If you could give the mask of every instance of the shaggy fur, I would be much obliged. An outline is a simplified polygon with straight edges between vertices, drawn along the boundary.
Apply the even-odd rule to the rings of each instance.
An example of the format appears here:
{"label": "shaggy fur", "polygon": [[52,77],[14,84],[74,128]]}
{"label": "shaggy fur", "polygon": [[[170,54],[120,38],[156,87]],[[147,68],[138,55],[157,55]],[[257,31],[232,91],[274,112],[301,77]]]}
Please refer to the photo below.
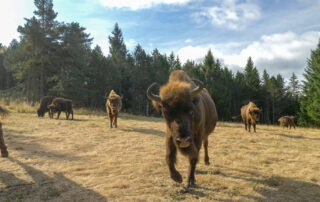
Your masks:
{"label": "shaggy fur", "polygon": [[246,105],[241,107],[241,116],[243,121],[245,125],[245,130],[249,129],[247,130],[250,132],[251,130],[251,125],[253,125],[254,131],[255,133],[256,131],[256,122],[259,121],[259,118],[261,110],[252,102],[250,102]]}
{"label": "shaggy fur", "polygon": [[209,166],[208,145],[208,136],[214,130],[218,118],[217,115],[215,104],[206,90],[203,90],[194,97],[191,96],[191,90],[197,87],[197,86],[185,72],[181,70],[176,70],[171,73],[168,83],[161,87],[159,95],[161,100],[160,102],[153,100],[153,105],[157,110],[161,110],[166,123],[167,132],[166,139],[166,159],[169,169],[171,177],[174,181],[181,183],[182,181],[182,177],[175,167],[177,149],[184,155],[188,157],[190,165],[188,180],[188,186],[194,185],[195,179],[194,174],[201,146],[203,144],[205,151],[205,163]]}
{"label": "shaggy fur", "polygon": [[66,119],[68,120],[71,113],[72,115],[72,121],[74,117],[73,117],[72,100],[68,99],[60,98],[54,98],[52,102],[48,107],[49,111],[49,114],[50,118],[53,118],[54,113],[58,112],[57,118],[58,120],[62,110],[63,111],[66,113]]}
{"label": "shaggy fur", "polygon": [[[40,101],[40,105],[37,111],[38,117],[42,117],[46,114],[45,113],[49,111],[48,107],[52,102],[55,97],[53,96],[46,96],[42,97]],[[49,116],[50,118],[50,113]]]}
{"label": "shaggy fur", "polygon": [[[8,157],[8,153],[7,148],[4,141],[2,126],[1,119],[0,121],[0,142],[1,156],[4,157]],[[8,114],[9,112],[5,109],[0,106],[0,116],[1,118],[5,118]]]}
{"label": "shaggy fur", "polygon": [[111,91],[107,99],[106,105],[107,113],[109,116],[110,124],[110,128],[114,127],[113,126],[113,124],[116,129],[117,127],[117,118],[122,106],[122,101],[120,96],[116,94],[114,90],[111,90]]}
{"label": "shaggy fur", "polygon": [[292,127],[296,128],[295,127],[294,119],[297,117],[293,116],[282,116],[284,117],[280,117],[278,120],[279,124],[284,128],[285,127],[289,128],[288,127],[291,129],[291,127]]}

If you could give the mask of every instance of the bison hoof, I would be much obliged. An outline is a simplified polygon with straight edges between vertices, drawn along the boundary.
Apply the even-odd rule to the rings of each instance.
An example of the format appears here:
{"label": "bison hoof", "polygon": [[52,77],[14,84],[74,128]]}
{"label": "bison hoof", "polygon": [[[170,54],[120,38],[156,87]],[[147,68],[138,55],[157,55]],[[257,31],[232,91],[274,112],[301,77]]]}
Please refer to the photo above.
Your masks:
{"label": "bison hoof", "polygon": [[188,182],[187,188],[191,188],[195,186],[195,184],[194,179],[189,179]]}
{"label": "bison hoof", "polygon": [[1,151],[1,156],[4,157],[8,157],[8,152],[6,151],[2,152]]}
{"label": "bison hoof", "polygon": [[210,163],[209,160],[206,160],[205,162],[205,166],[206,164],[207,166],[211,164]]}
{"label": "bison hoof", "polygon": [[182,178],[181,174],[177,171],[173,173],[171,173],[171,177],[175,182],[182,183]]}

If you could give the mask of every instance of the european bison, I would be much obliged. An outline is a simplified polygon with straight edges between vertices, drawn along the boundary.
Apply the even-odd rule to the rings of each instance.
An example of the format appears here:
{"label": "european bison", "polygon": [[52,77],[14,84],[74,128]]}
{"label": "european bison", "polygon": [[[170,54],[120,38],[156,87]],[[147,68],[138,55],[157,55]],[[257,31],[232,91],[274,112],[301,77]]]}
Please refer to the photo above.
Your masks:
{"label": "european bison", "polygon": [[[4,157],[8,157],[8,153],[7,148],[4,141],[3,135],[2,124],[0,119],[0,142],[1,156]],[[8,111],[0,106],[0,117],[4,118],[7,114],[8,116]]]}
{"label": "european bison", "polygon": [[205,151],[205,156],[204,160],[206,165],[209,165],[208,146],[208,135],[214,130],[218,118],[215,104],[206,90],[203,90],[203,84],[200,80],[191,79],[182,69],[171,72],[168,83],[161,87],[159,95],[155,95],[151,92],[156,83],[151,84],[147,90],[147,97],[151,100],[153,105],[157,111],[161,110],[166,123],[166,160],[170,173],[172,179],[177,182],[182,183],[182,177],[175,167],[177,150],[179,150],[183,155],[188,157],[190,165],[188,180],[188,187],[193,186],[195,182],[195,178],[194,174],[201,146],[203,144]]}
{"label": "european bison", "polygon": [[66,119],[68,120],[71,113],[72,115],[72,121],[73,119],[72,101],[72,100],[61,98],[54,98],[51,104],[48,106],[50,118],[53,118],[54,113],[58,112],[57,118],[58,120],[61,112],[62,111],[64,111],[66,114]]}
{"label": "european bison", "polygon": [[278,121],[281,127],[282,126],[283,128],[286,127],[288,128],[289,126],[291,130],[291,126],[292,127],[296,128],[295,127],[294,119],[297,117],[293,116],[283,116],[279,118]]}
{"label": "european bison", "polygon": [[253,125],[254,131],[255,133],[256,131],[256,122],[259,121],[259,118],[261,111],[253,102],[250,102],[246,105],[242,106],[241,111],[241,116],[243,121],[245,125],[245,130],[249,129],[247,130],[250,132],[251,130],[251,125]]}
{"label": "european bison", "polygon": [[122,101],[120,96],[116,94],[114,90],[111,90],[111,91],[108,97],[107,98],[106,106],[107,112],[109,116],[110,122],[110,128],[114,127],[113,126],[113,124],[116,129],[117,127],[117,117],[121,109],[122,105]]}
{"label": "european bison", "polygon": [[[45,113],[49,111],[48,107],[52,102],[52,100],[56,97],[52,96],[45,96],[43,97],[42,97],[40,101],[40,105],[37,111],[38,117],[42,117],[46,114]],[[50,113],[49,116],[50,118]]]}

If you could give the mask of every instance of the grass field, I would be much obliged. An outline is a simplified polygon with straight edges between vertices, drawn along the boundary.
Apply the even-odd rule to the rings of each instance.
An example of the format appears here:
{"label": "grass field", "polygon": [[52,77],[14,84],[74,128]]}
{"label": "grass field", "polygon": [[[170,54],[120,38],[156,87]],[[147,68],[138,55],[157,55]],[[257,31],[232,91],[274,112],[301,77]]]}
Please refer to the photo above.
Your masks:
{"label": "grass field", "polygon": [[46,118],[38,118],[35,113],[22,113],[12,112],[3,124],[5,138],[10,158],[0,158],[0,201],[167,201],[180,200],[193,201],[197,200],[204,201],[216,200],[221,201],[320,201],[320,130],[314,129],[298,128],[294,130],[283,129],[276,126],[257,125],[257,134],[245,132],[242,124],[219,122],[214,132],[209,139],[209,155],[211,159],[211,165],[205,167],[202,150],[196,173],[196,187],[189,189],[185,188],[188,171],[188,164],[187,159],[179,154],[177,168],[181,173],[184,180],[182,184],[178,184],[171,180],[165,161],[165,125],[162,119],[121,114],[117,129],[109,129],[105,116],[89,115],[80,115],[76,112],[74,121],[66,121],[63,112],[59,120]]}

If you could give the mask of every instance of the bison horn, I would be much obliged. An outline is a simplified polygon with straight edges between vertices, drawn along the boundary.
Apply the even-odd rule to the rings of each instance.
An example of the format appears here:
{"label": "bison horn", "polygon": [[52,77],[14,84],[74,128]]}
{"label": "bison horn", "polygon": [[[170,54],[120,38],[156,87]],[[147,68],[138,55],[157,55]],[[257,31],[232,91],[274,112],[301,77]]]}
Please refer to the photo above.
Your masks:
{"label": "bison horn", "polygon": [[154,95],[151,91],[154,86],[158,84],[155,82],[149,86],[147,90],[147,95],[148,99],[153,100],[159,102],[161,101],[161,99],[158,95]]}
{"label": "bison horn", "polygon": [[196,88],[192,89],[190,93],[191,93],[191,97],[195,97],[197,95],[202,91],[203,87],[203,82],[199,81],[201,80],[193,79],[193,81],[197,86]]}

